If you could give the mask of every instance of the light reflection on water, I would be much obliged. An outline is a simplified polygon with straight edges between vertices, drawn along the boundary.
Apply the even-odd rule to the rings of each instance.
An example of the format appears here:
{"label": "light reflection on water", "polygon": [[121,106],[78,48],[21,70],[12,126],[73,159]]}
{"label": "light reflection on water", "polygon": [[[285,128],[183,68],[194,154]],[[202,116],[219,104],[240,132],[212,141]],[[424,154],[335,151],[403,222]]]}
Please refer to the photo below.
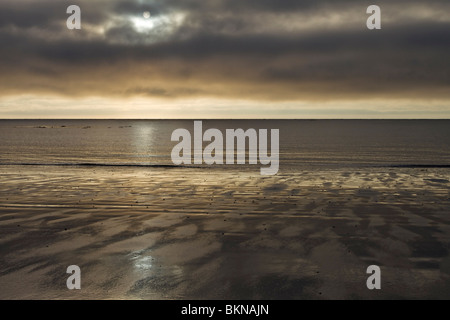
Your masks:
{"label": "light reflection on water", "polygon": [[131,263],[137,271],[146,271],[151,270],[155,261],[155,258],[149,255],[142,255],[144,254],[143,250],[138,250],[140,251],[134,251],[129,254]]}
{"label": "light reflection on water", "polygon": [[134,267],[139,270],[148,270],[152,269],[153,265],[153,260],[155,259],[151,256],[146,256],[142,257],[131,259],[134,260]]}

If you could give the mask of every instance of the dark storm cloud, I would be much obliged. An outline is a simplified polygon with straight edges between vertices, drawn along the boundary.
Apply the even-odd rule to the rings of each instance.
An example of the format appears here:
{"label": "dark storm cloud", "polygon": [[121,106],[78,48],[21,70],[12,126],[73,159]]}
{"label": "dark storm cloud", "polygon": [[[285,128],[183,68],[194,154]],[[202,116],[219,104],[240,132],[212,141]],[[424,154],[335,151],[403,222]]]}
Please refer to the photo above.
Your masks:
{"label": "dark storm cloud", "polygon": [[[367,95],[382,97],[425,97],[448,98],[450,83],[448,54],[450,45],[450,19],[446,19],[445,14],[450,7],[447,1],[415,1],[377,1],[383,11],[383,30],[369,31],[365,26],[366,16],[365,11],[370,2],[353,0],[339,1],[201,0],[127,1],[46,1],[8,0],[0,2],[0,39],[2,46],[0,53],[0,84],[3,94],[44,93],[78,96],[142,96],[165,97],[203,96],[271,99],[321,99]],[[78,4],[82,9],[83,30],[79,31],[65,29],[66,9],[69,4]],[[142,17],[142,11],[150,11],[157,24],[152,30],[140,31],[131,18]],[[337,12],[329,22],[325,18]]]}

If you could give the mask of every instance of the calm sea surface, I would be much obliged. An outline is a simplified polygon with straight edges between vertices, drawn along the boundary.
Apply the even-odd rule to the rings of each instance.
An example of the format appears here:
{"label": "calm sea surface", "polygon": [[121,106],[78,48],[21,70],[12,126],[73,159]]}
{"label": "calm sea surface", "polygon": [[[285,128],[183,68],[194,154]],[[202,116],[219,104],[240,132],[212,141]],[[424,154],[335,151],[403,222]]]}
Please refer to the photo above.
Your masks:
{"label": "calm sea surface", "polygon": [[[203,129],[218,128],[225,134],[225,129],[250,128],[280,129],[280,170],[286,169],[358,167],[391,166],[450,166],[450,120],[261,120],[204,120]],[[172,165],[170,154],[176,143],[171,141],[171,133],[178,128],[187,128],[193,135],[193,120],[0,120],[0,165],[134,165]]]}

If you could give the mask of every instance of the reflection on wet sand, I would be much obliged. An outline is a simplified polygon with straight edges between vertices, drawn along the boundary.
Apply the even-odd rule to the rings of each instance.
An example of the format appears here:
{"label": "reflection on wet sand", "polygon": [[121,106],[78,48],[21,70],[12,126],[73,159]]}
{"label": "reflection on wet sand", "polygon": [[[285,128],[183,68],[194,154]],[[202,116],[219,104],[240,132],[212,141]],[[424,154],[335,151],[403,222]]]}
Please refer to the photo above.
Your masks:
{"label": "reflection on wet sand", "polygon": [[[213,169],[111,168],[17,167],[0,167],[0,298],[118,299],[254,299],[387,298],[450,298],[450,198],[449,189],[450,171],[446,168],[377,168],[358,171],[342,170],[321,170],[290,172],[271,177]],[[66,289],[66,267],[73,264],[80,266],[82,271],[82,290],[73,292]],[[366,268],[373,263],[382,268],[382,291],[371,291],[366,288]]]}

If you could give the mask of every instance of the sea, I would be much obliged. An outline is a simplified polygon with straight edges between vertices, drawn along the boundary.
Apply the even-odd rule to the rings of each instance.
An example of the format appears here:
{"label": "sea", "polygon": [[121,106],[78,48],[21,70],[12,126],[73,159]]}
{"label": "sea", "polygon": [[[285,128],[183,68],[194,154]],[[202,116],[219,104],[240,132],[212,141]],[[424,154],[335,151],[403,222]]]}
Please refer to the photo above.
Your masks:
{"label": "sea", "polygon": [[[274,129],[279,129],[279,158],[280,172],[319,168],[324,169],[383,167],[450,167],[450,120],[202,120],[203,130],[214,128],[221,130],[224,136],[226,129]],[[0,166],[98,166],[131,167],[174,166],[171,157],[172,148],[178,143],[171,141],[172,131],[181,128],[189,130],[193,134],[194,120],[0,120]],[[222,165],[225,170],[256,170],[254,166],[249,165],[233,166]],[[201,169],[211,167],[205,164],[195,166]],[[204,142],[204,147],[210,142]]]}

